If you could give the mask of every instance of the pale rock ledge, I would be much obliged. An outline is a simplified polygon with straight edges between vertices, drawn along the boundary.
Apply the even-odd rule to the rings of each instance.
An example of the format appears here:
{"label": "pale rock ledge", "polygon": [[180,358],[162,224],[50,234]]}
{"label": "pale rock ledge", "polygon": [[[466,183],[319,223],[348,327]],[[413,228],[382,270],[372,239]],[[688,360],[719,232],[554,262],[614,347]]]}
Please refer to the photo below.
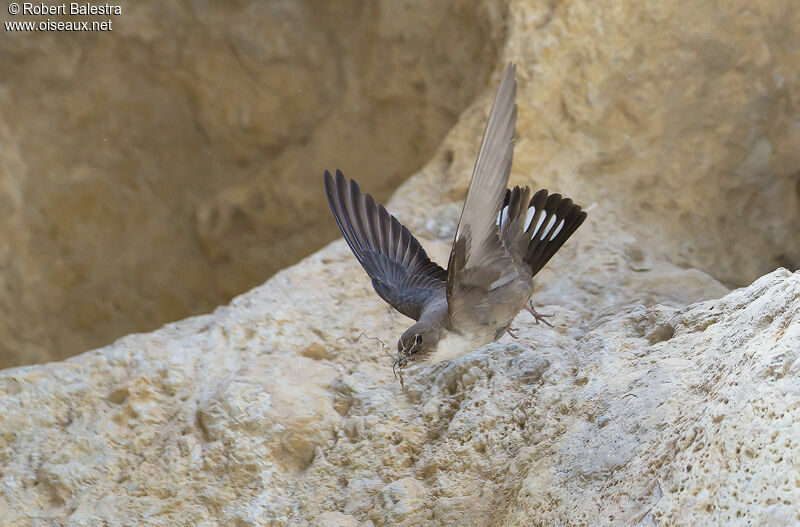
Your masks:
{"label": "pale rock ledge", "polygon": [[[520,341],[501,341],[453,362],[408,369],[404,391],[393,378],[378,337],[388,341],[397,330],[387,309],[361,284],[350,290],[327,285],[332,272],[355,281],[358,272],[340,241],[210,315],[187,319],[150,334],[133,335],[65,362],[0,371],[2,430],[0,440],[0,522],[3,526],[66,525],[410,525],[792,525],[800,521],[798,475],[800,404],[800,273],[778,270],[726,296],[680,308],[635,306],[592,327],[568,328],[575,312],[561,312],[557,331],[535,326],[523,315],[517,319]],[[318,275],[319,283],[300,280],[300,275]]]}

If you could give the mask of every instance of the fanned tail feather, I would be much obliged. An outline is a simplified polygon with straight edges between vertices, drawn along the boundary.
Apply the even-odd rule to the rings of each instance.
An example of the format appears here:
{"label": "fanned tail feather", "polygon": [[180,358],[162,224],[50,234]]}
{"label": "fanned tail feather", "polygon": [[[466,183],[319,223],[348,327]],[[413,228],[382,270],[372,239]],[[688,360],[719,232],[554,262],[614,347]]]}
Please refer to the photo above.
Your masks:
{"label": "fanned tail feather", "polygon": [[[538,190],[528,202],[530,191],[528,187],[521,188],[516,186],[512,189],[507,189],[503,203],[498,213],[497,220],[500,236],[522,255],[522,262],[530,266],[531,276],[535,276],[585,220],[587,214],[569,198],[564,198],[559,194],[549,194],[546,189]],[[527,207],[521,207],[527,201]]]}

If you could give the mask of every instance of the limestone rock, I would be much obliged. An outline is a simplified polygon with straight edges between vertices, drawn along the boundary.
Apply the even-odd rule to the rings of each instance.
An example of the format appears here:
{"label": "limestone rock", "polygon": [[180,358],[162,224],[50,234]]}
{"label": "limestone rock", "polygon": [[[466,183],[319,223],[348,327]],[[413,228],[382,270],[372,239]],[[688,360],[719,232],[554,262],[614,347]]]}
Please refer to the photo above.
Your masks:
{"label": "limestone rock", "polygon": [[[395,383],[379,339],[389,340],[401,328],[364,284],[349,291],[321,290],[304,278],[310,273],[357,282],[358,272],[342,242],[338,242],[211,315],[188,319],[150,334],[129,336],[109,347],[59,363],[0,372],[3,407],[3,433],[0,437],[0,519],[4,525],[34,525],[35,518],[73,525],[179,524],[316,525],[320,517],[340,525],[517,525],[542,524],[633,525],[651,514],[657,524],[707,525],[744,523],[790,525],[798,520],[795,458],[800,446],[796,429],[800,399],[796,389],[800,360],[800,274],[780,270],[726,296],[681,308],[657,306],[635,308],[579,331],[563,322],[577,315],[566,308],[556,331],[533,325],[525,313],[516,320],[521,341],[501,341],[455,361],[430,367],[414,366],[406,373],[406,390]],[[319,341],[336,359],[315,360],[294,355],[302,342]],[[313,300],[337,307],[349,316],[327,316]],[[362,329],[369,336],[347,340]],[[293,297],[291,306],[276,299]]]}
{"label": "limestone rock", "polygon": [[[462,111],[485,85],[504,35],[497,0],[425,2],[323,2],[293,1],[180,4],[124,1],[110,33],[44,32],[5,32],[0,47],[0,270],[0,367],[60,359],[109,342],[127,333],[154,329],[166,322],[209,311],[335,238],[319,183],[324,168],[341,168],[372,182],[373,192],[382,199],[426,161]],[[46,17],[12,16],[2,9],[1,21],[41,21]]]}
{"label": "limestone rock", "polygon": [[526,82],[522,88],[520,114],[522,130],[514,172],[538,182],[585,190],[585,199],[605,202],[620,211],[620,223],[634,236],[646,238],[648,249],[683,267],[698,267],[731,286],[743,285],[779,266],[800,268],[800,108],[797,48],[800,44],[800,14],[791,0],[717,3],[672,0],[668,2],[621,2],[612,9],[601,2],[573,2],[553,4],[523,1],[512,4],[514,25],[504,56],[509,59],[523,57]]}
{"label": "limestone rock", "polygon": [[[795,198],[780,167],[791,166],[797,153],[789,147],[797,84],[787,72],[776,92],[772,73],[790,71],[797,59],[785,50],[800,43],[796,12],[788,1],[738,2],[702,7],[678,0],[653,7],[627,1],[614,9],[581,1],[565,4],[509,3],[507,45],[493,72],[495,82],[507,60],[518,60],[520,121],[512,183],[542,185],[572,196],[589,210],[589,219],[538,277],[534,301],[540,310],[556,312],[554,329],[535,325],[525,311],[512,324],[520,339],[505,338],[452,362],[406,369],[404,388],[393,378],[390,367],[396,339],[409,322],[378,299],[343,240],[331,244],[212,313],[180,321],[62,362],[0,371],[0,525],[223,525],[510,526],[794,525],[800,522],[797,424],[800,420],[800,272],[778,269],[733,292],[720,282],[743,283],[794,249]],[[493,91],[493,84],[464,113],[426,166],[402,185],[388,205],[420,238],[435,260],[445,263]],[[740,173],[725,170],[750,146],[759,151]],[[742,121],[753,135],[734,143]],[[769,136],[769,164],[757,138]],[[786,111],[758,113],[775,103]]]}

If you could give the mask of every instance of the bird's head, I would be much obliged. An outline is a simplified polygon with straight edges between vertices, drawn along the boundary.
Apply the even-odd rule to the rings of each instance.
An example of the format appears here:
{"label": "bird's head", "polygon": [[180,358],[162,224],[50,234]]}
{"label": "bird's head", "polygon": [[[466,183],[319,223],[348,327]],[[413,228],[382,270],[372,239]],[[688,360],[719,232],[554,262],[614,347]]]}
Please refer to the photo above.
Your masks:
{"label": "bird's head", "polygon": [[404,368],[407,364],[412,362],[417,363],[426,361],[436,348],[440,332],[434,327],[418,322],[406,330],[401,336],[398,342],[398,353],[395,367]]}

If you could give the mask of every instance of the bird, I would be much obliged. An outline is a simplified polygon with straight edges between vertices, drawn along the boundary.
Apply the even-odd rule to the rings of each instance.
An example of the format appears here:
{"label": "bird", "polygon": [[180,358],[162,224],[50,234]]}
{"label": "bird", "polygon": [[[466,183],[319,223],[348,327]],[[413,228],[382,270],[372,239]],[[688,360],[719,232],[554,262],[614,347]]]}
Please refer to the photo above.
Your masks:
{"label": "bird", "polygon": [[491,109],[451,249],[446,270],[430,259],[420,243],[402,223],[368,194],[362,193],[356,181],[346,179],[339,169],[334,177],[327,169],[324,174],[324,185],[331,210],[344,238],[358,261],[369,276],[376,293],[399,312],[416,321],[399,337],[393,371],[411,364],[432,364],[457,358],[497,340],[507,332],[516,339],[509,326],[523,308],[533,315],[537,324],[552,315],[541,315],[532,307],[533,278],[586,219],[587,214],[569,198],[542,189],[533,193],[528,186],[507,188],[512,163],[517,114],[515,64],[509,63],[502,78]]}

